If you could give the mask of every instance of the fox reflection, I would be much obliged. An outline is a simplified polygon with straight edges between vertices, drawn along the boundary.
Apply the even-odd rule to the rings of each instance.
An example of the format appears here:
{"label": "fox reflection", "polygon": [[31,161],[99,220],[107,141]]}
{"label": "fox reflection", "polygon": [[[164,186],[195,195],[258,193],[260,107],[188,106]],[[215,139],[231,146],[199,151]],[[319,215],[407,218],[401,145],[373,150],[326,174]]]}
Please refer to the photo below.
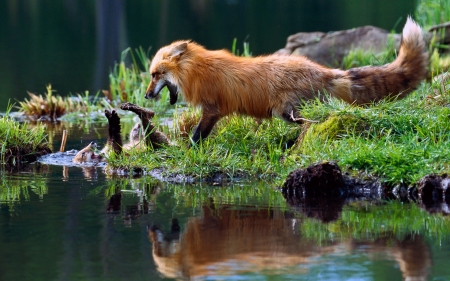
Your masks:
{"label": "fox reflection", "polygon": [[411,277],[420,278],[414,280],[425,280],[431,265],[430,250],[420,236],[408,237],[403,240],[399,241],[392,238],[373,241],[354,241],[350,239],[342,242],[330,242],[325,246],[317,246],[309,240],[302,238],[298,225],[301,221],[293,217],[292,213],[279,210],[255,209],[237,210],[226,206],[216,210],[211,205],[202,207],[203,216],[190,218],[181,233],[178,221],[173,218],[170,231],[166,234],[157,226],[148,227],[148,235],[152,245],[152,254],[158,271],[166,277],[181,279],[259,271],[266,271],[284,273],[287,269],[291,273],[297,269],[296,275],[304,273],[305,268],[297,266],[309,263],[312,259],[328,253],[348,254],[353,251],[361,251],[367,253],[384,253],[392,259],[397,261],[405,279]]}

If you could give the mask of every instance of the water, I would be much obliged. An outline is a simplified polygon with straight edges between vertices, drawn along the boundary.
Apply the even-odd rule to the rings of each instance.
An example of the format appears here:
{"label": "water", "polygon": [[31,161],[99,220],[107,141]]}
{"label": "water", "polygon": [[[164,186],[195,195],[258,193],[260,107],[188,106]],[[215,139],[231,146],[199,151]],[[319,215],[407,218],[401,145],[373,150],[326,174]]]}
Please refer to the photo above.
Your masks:
{"label": "water", "polygon": [[146,50],[151,47],[149,55],[153,55],[158,48],[175,40],[192,39],[211,49],[231,49],[234,38],[238,40],[237,46],[242,51],[242,42],[247,41],[250,45],[250,49],[254,55],[271,53],[284,47],[288,36],[301,31],[333,31],[352,28],[365,25],[374,25],[389,30],[400,32],[407,15],[414,14],[414,0],[365,0],[362,5],[361,0],[330,0],[310,1],[288,0],[279,1],[265,0],[202,0],[176,1],[162,0],[158,1],[136,0],[74,0],[56,1],[48,0],[26,1],[4,0],[0,2],[0,87],[0,112],[5,111],[8,101],[16,102],[28,97],[27,91],[43,95],[47,84],[52,84],[54,90],[63,95],[82,93],[88,89],[93,95],[102,89],[108,89],[108,75],[115,62],[120,60],[121,52],[128,47],[135,48],[141,46]]}
{"label": "water", "polygon": [[[32,163],[19,172],[0,172],[0,280],[157,280],[189,277],[198,280],[400,280],[407,277],[416,277],[420,280],[447,280],[450,276],[447,262],[450,252],[450,229],[447,216],[428,213],[415,203],[385,202],[360,202],[315,201],[291,207],[273,184],[261,182],[237,182],[211,186],[204,184],[168,184],[149,177],[139,178],[109,178],[101,168],[69,167]],[[58,148],[62,128],[69,128],[68,149],[79,149],[92,140],[104,143],[105,127],[102,123],[84,126],[61,124],[50,130],[53,146]]]}

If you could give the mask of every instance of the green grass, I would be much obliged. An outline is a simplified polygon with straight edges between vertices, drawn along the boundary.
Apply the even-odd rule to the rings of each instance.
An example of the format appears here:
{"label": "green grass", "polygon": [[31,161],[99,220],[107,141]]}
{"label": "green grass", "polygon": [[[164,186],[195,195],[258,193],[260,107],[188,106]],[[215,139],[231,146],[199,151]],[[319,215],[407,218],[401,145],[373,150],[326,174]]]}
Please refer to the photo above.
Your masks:
{"label": "green grass", "polygon": [[[232,116],[221,120],[210,137],[197,146],[189,148],[189,139],[171,135],[172,140],[177,141],[175,145],[159,150],[143,152],[139,151],[132,151],[127,155],[112,156],[108,161],[110,167],[114,168],[123,167],[129,169],[136,167],[142,167],[148,170],[156,168],[163,168],[167,173],[191,175],[200,178],[211,176],[218,172],[234,176],[244,175],[254,177],[269,179],[280,174],[296,163],[288,163],[284,158],[286,154],[283,148],[288,140],[294,140],[300,131],[300,127],[290,126],[278,119],[267,120],[258,125],[252,118]],[[178,120],[174,120],[176,126]]]}
{"label": "green grass", "polygon": [[450,21],[450,0],[417,0],[417,7],[415,13],[415,18],[420,25],[427,29],[432,26],[444,23]]}
{"label": "green grass", "polygon": [[12,119],[9,115],[12,106],[9,106],[4,117],[0,117],[0,155],[1,165],[12,159],[10,158],[15,156],[17,152],[33,153],[43,148],[46,144],[46,129],[44,125],[37,125],[30,129],[27,123],[20,123]]}
{"label": "green grass", "polygon": [[[141,47],[134,50],[128,48],[122,52],[120,63],[116,63],[109,76],[110,80],[110,89],[107,94],[106,94],[114,106],[124,102],[130,102],[142,106],[146,105],[151,107],[154,110],[162,111],[169,105],[169,92],[165,87],[159,95],[160,102],[153,100],[145,100],[145,92],[151,79],[149,72],[150,61],[148,52],[145,52]],[[130,59],[132,63],[127,63]]]}
{"label": "green grass", "polygon": [[[341,102],[333,100],[328,103],[316,103],[304,109],[303,113],[307,119],[323,120],[322,123],[312,125],[305,137],[301,146],[297,147],[290,156],[304,166],[308,163],[298,160],[297,154],[304,154],[309,156],[308,162],[312,163],[324,160],[337,160],[345,169],[374,174],[391,183],[414,183],[428,173],[442,173],[450,171],[447,160],[450,155],[449,145],[450,137],[450,123],[448,117],[450,113],[450,93],[449,89],[442,93],[435,93],[439,87],[437,83],[432,85],[428,84],[422,85],[419,90],[402,100],[391,102],[383,102],[367,107],[353,107]],[[319,127],[328,120],[337,116],[341,119],[358,120],[352,124],[346,124],[336,132],[325,131]],[[320,139],[315,135],[321,135]]]}
{"label": "green grass", "polygon": [[343,59],[341,67],[343,69],[349,69],[355,67],[360,67],[370,65],[376,66],[383,65],[387,63],[392,62],[396,57],[396,51],[393,36],[389,36],[387,44],[385,50],[379,53],[375,54],[371,50],[357,49],[351,50]]}

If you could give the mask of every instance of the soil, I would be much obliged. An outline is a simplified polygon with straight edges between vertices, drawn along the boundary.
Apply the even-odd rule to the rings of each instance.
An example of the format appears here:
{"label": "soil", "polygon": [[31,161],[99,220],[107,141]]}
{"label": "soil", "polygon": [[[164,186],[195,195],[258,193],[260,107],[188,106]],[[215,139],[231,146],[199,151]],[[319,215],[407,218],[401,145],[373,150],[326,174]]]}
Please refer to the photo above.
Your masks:
{"label": "soil", "polygon": [[37,148],[33,149],[30,147],[10,147],[5,151],[4,156],[4,162],[8,166],[19,166],[25,163],[34,162],[41,156],[51,153],[51,149],[45,144],[40,144]]}

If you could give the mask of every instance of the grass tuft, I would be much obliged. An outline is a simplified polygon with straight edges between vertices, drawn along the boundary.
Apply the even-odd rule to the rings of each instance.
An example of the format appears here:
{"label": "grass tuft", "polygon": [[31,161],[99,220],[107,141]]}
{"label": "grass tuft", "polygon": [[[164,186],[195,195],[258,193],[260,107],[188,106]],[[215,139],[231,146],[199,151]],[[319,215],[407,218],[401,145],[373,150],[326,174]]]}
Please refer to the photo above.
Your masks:
{"label": "grass tuft", "polygon": [[31,157],[37,153],[47,153],[50,151],[47,146],[46,139],[45,126],[41,124],[30,129],[27,124],[20,123],[12,119],[9,115],[12,106],[9,106],[4,117],[0,117],[0,156],[1,164],[6,164],[6,163],[15,165],[16,163],[21,162],[23,158]]}

